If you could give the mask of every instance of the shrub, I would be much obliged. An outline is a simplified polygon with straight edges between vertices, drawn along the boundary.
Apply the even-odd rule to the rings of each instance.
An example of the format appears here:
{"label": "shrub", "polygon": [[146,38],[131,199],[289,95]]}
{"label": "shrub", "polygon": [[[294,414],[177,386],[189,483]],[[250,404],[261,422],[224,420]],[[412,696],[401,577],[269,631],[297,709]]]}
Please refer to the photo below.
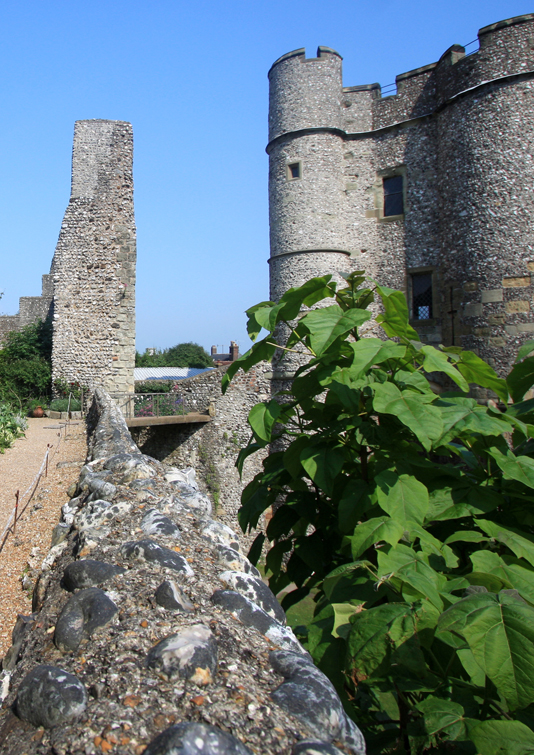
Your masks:
{"label": "shrub", "polygon": [[16,406],[22,411],[22,403],[37,396],[46,396],[50,395],[51,379],[51,325],[49,321],[44,322],[40,321],[34,324],[26,326],[19,332],[11,332],[7,334],[3,347],[0,351],[0,399]]}
{"label": "shrub", "polygon": [[[310,360],[297,370],[290,390],[278,398],[257,404],[248,415],[254,438],[238,457],[239,470],[247,456],[275,441],[277,450],[263,461],[264,468],[244,490],[239,518],[243,530],[255,527],[263,510],[275,508],[266,532],[270,544],[265,561],[274,593],[293,583],[298,587],[282,600],[286,609],[312,592],[317,606],[301,637],[318,666],[331,678],[351,715],[364,730],[370,753],[476,752],[480,754],[534,752],[534,520],[531,513],[534,496],[534,400],[522,400],[534,381],[534,341],[521,347],[514,368],[504,381],[472,351],[423,345],[410,324],[403,294],[374,284],[362,288],[364,274],[353,273],[341,290],[326,275],[287,292],[278,303],[264,302],[248,310],[248,330],[254,341],[264,327],[269,333],[229,368],[223,380],[223,390],[236,371],[273,357],[277,350],[302,350]],[[375,319],[389,338],[362,337],[361,326],[373,318],[367,307],[377,294],[385,311]],[[435,395],[426,376],[440,372],[451,390]],[[481,406],[470,394],[470,385],[480,386],[494,399]],[[266,536],[258,535],[248,556],[257,563]],[[288,333],[286,343],[277,347],[274,331]],[[323,309],[308,309],[322,300]]]}
{"label": "shrub", "polygon": [[173,384],[173,381],[166,381],[149,380],[145,381],[135,381],[135,392],[140,394],[145,393],[169,393]]}
{"label": "shrub", "polygon": [[[50,402],[49,408],[54,411],[61,412],[65,412],[69,411],[69,398],[63,398],[61,399],[55,399]],[[81,402],[77,399],[71,397],[70,404],[70,411],[81,411]]]}
{"label": "shrub", "polygon": [[4,453],[5,449],[9,448],[17,438],[23,435],[27,427],[26,420],[16,414],[9,405],[0,403],[0,453]]}

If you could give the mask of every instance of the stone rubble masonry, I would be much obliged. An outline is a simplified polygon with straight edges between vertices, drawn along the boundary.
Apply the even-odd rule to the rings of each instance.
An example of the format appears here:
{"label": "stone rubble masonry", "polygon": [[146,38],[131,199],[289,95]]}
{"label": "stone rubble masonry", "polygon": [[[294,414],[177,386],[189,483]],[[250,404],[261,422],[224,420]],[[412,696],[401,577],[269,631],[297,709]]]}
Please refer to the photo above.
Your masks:
{"label": "stone rubble masonry", "polygon": [[234,376],[225,394],[221,390],[221,380],[227,368],[221,367],[178,382],[178,394],[183,397],[187,411],[200,412],[210,411],[212,422],[186,425],[173,425],[131,429],[132,436],[143,452],[155,457],[161,461],[181,467],[192,466],[196,469],[203,488],[216,497],[219,516],[231,526],[235,526],[242,490],[262,468],[262,463],[267,451],[260,451],[248,457],[244,464],[242,479],[234,465],[239,449],[246,446],[251,434],[247,419],[251,408],[260,401],[268,401],[271,396],[271,364],[261,363],[246,373],[241,370]]}
{"label": "stone rubble masonry", "polygon": [[7,334],[12,331],[18,331],[27,325],[32,324],[39,320],[45,320],[52,315],[53,301],[53,283],[51,275],[42,275],[42,295],[33,297],[20,297],[19,302],[19,312],[15,315],[4,315],[0,316],[0,344],[3,342]]}
{"label": "stone rubble masonry", "polygon": [[74,136],[71,198],[64,217],[51,269],[54,282],[54,319],[52,363],[52,378],[79,383],[90,388],[99,385],[110,391],[134,391],[133,373],[135,358],[135,286],[136,234],[133,199],[133,134],[131,124],[122,121],[88,120],[76,122]]}
{"label": "stone rubble masonry", "polygon": [[[461,345],[480,354],[501,374],[508,372],[520,345],[531,337],[532,310],[524,305],[534,294],[530,273],[534,271],[533,199],[531,190],[534,174],[534,13],[489,25],[478,32],[480,48],[469,55],[461,45],[452,45],[437,62],[396,76],[396,93],[382,96],[379,84],[342,87],[342,57],[331,48],[319,47],[316,58],[306,58],[303,48],[280,57],[269,71],[270,91],[269,124],[270,266],[271,298],[277,300],[286,290],[315,275],[346,273],[359,268],[382,284],[404,291],[410,297],[410,275],[419,272],[433,273],[433,319],[412,321],[424,342]],[[404,215],[383,217],[383,177],[404,176]],[[297,176],[289,169],[297,164]]]}
{"label": "stone rubble masonry", "polygon": [[21,297],[18,315],[0,317],[0,343],[10,331],[17,330],[40,319],[53,318],[52,379],[79,383],[89,388],[100,385],[109,391],[134,391],[133,373],[135,357],[135,287],[136,235],[133,200],[133,136],[131,124],[122,121],[86,120],[75,123],[72,165],[71,197],[63,221],[50,272],[42,277],[42,295],[38,297]]}
{"label": "stone rubble masonry", "polygon": [[[90,755],[101,752],[162,755],[200,753],[226,755],[296,755],[298,743],[314,738],[314,752],[343,752],[349,755],[365,755],[365,742],[356,724],[348,718],[335,689],[297,640],[278,601],[240,550],[240,537],[211,514],[211,502],[198,490],[193,469],[179,471],[139,453],[112,398],[97,386],[88,418],[89,458],[80,475],[75,497],[62,508],[63,525],[40,569],[33,570],[32,615],[18,619],[0,677],[0,755]],[[141,529],[150,509],[171,520],[182,536],[161,531],[146,538]],[[170,590],[175,600],[161,600],[161,591]]]}

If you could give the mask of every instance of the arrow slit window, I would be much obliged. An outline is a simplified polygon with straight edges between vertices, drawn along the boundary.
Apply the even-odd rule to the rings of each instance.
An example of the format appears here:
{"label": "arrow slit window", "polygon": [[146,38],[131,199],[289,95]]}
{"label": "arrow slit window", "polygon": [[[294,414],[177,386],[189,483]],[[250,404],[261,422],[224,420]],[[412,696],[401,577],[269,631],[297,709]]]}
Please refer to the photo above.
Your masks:
{"label": "arrow slit window", "polygon": [[395,176],[383,178],[384,206],[384,217],[396,216],[404,214],[404,200],[403,175],[395,175]]}
{"label": "arrow slit window", "polygon": [[432,272],[425,272],[423,273],[412,274],[411,279],[412,287],[412,311],[414,320],[423,320],[432,319],[433,315],[432,297]]}

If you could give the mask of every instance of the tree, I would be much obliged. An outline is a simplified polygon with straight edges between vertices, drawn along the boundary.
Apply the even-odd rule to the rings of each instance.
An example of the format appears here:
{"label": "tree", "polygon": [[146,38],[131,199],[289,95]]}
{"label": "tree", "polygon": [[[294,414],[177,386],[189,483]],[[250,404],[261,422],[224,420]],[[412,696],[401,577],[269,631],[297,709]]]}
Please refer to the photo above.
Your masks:
{"label": "tree", "polygon": [[51,370],[52,328],[50,320],[45,320],[26,326],[20,331],[13,331],[7,334],[3,347],[0,351],[0,398],[6,402],[23,401],[33,398],[49,396],[51,388]]}
{"label": "tree", "polygon": [[[534,752],[534,461],[534,400],[522,400],[534,381],[534,341],[523,345],[506,381],[473,352],[422,344],[409,322],[404,294],[367,282],[363,273],[353,273],[340,290],[328,275],[288,291],[278,302],[264,302],[248,310],[248,331],[255,345],[229,368],[223,380],[224,391],[235,372],[272,358],[278,349],[304,351],[310,359],[298,369],[288,393],[256,405],[248,415],[253,438],[237,459],[240,470],[247,456],[277,440],[279,449],[264,460],[263,469],[243,491],[239,520],[244,530],[255,527],[266,508],[275,508],[266,531],[257,537],[248,556],[256,564],[267,538],[266,566],[274,593],[295,584],[282,603],[287,608],[311,592],[316,603],[314,615],[299,635],[318,666],[329,676],[359,726],[365,730],[369,753],[477,752],[481,755]],[[362,337],[360,327],[373,318],[367,306],[378,296],[384,312],[375,319],[387,338]],[[426,376],[440,372],[450,390],[435,394]],[[478,385],[494,397],[483,406],[470,396],[470,385]],[[286,343],[276,344],[274,333],[288,332]],[[269,335],[257,341],[263,327]],[[321,301],[322,309],[309,309]]]}
{"label": "tree", "polygon": [[136,354],[136,366],[141,367],[186,367],[201,368],[213,366],[213,361],[210,355],[198,344],[191,342],[182,343],[162,351],[158,351],[154,354]]}

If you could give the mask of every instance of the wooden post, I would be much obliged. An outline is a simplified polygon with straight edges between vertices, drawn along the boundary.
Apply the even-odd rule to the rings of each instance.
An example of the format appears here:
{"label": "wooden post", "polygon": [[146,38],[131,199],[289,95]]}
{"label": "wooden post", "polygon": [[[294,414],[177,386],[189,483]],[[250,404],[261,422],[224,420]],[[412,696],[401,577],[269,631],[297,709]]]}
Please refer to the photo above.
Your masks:
{"label": "wooden post", "polygon": [[18,513],[19,497],[19,490],[17,490],[15,496],[16,500],[15,507],[15,513],[13,527],[13,533],[15,536],[16,529],[16,525]]}
{"label": "wooden post", "polygon": [[50,444],[47,444],[46,464],[45,469],[45,478],[47,477],[48,471],[48,461]]}

